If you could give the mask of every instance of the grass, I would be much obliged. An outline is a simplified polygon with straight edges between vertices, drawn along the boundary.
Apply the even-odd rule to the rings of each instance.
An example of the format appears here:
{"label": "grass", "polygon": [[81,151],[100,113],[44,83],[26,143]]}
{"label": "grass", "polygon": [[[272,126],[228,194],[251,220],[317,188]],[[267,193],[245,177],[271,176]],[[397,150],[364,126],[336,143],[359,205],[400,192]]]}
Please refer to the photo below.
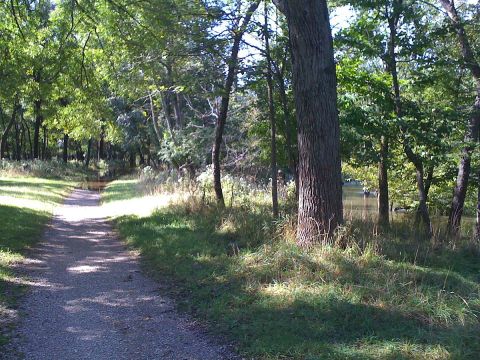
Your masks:
{"label": "grass", "polygon": [[137,185],[137,181],[132,179],[120,179],[122,180],[117,180],[107,185],[108,189],[102,197],[102,202],[107,203],[124,200],[132,199],[140,195],[140,190]]}
{"label": "grass", "polygon": [[15,177],[5,176],[5,172],[0,172],[0,217],[3,221],[0,234],[0,352],[2,351],[1,346],[8,342],[8,329],[13,326],[16,315],[16,306],[19,296],[24,288],[22,284],[26,281],[14,271],[14,265],[23,260],[25,251],[30,248],[39,240],[55,206],[61,203],[63,199],[73,188],[76,182],[15,175]]}
{"label": "grass", "polygon": [[480,259],[477,251],[459,246],[454,249],[433,247],[428,244],[421,244],[403,224],[394,225],[392,230],[374,236],[359,226],[352,225],[348,232],[349,241],[343,248],[328,246],[302,250],[289,240],[287,221],[273,226],[267,210],[259,208],[234,208],[223,211],[196,203],[188,202],[162,208],[149,217],[124,216],[116,219],[117,229],[130,245],[142,253],[146,267],[155,275],[169,281],[172,294],[177,300],[179,308],[209,323],[212,331],[228,336],[245,356],[261,359],[477,359],[480,352]]}

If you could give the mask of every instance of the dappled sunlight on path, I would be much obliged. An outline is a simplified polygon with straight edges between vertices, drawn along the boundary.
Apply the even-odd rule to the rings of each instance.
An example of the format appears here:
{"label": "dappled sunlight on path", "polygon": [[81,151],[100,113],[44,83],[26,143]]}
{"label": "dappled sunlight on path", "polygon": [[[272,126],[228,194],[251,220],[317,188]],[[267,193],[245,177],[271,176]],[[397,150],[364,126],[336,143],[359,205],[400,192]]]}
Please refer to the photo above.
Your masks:
{"label": "dappled sunlight on path", "polygon": [[[62,206],[56,209],[54,218],[41,243],[35,251],[35,257],[23,263],[31,278],[31,291],[26,297],[22,309],[26,314],[19,328],[19,338],[15,344],[26,359],[212,359],[233,358],[224,347],[216,344],[186,319],[176,314],[172,302],[159,294],[159,285],[143,275],[138,266],[138,260],[116,237],[105,217],[111,216],[116,207],[99,206],[99,193],[83,190],[75,190]],[[137,211],[139,207],[132,206],[127,209]],[[156,196],[156,206],[160,205]],[[121,206],[117,211],[125,211]]]}

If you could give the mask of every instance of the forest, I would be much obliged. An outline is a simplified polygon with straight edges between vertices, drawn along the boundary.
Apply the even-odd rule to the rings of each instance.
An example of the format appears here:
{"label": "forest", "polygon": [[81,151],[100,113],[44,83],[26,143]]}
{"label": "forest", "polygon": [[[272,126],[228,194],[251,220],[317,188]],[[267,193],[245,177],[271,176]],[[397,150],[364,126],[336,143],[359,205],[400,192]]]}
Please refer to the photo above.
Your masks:
{"label": "forest", "polygon": [[[19,350],[32,359],[42,359],[38,337],[44,336],[58,359],[78,359],[76,349],[54,348],[54,338],[71,336],[52,323],[51,332],[23,325],[17,304],[36,303],[23,293],[32,285],[18,268],[30,269],[28,258],[37,254],[49,267],[97,267],[73,258],[56,265],[36,247],[46,243],[79,244],[84,233],[102,242],[114,231],[119,241],[140,254],[141,268],[164,286],[164,294],[175,303],[175,311],[202,323],[213,338],[229,344],[229,352],[202,353],[193,342],[188,354],[177,349],[154,358],[149,351],[161,345],[146,340],[148,350],[131,355],[112,353],[85,341],[91,358],[251,359],[475,359],[480,351],[480,3],[471,0],[6,0],[0,2],[0,213],[5,222],[0,239],[0,358],[17,359]],[[87,245],[73,245],[71,252],[90,260],[99,250]],[[23,346],[11,340],[18,330],[28,339]],[[96,282],[89,271],[82,274],[87,285]],[[123,274],[121,269],[106,267],[105,274]],[[69,206],[78,208],[85,218],[70,213]],[[52,275],[52,283],[74,284]],[[65,309],[64,324],[76,314]],[[141,340],[142,332],[132,330],[132,336]]]}

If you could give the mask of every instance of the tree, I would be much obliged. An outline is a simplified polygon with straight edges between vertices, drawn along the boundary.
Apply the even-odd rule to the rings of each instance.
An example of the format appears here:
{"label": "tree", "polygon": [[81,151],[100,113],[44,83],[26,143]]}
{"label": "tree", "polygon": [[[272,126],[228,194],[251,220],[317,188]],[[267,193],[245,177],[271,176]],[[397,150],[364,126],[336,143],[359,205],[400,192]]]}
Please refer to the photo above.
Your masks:
{"label": "tree", "polygon": [[274,100],[274,94],[272,70],[272,62],[271,58],[269,34],[268,19],[268,10],[267,3],[265,3],[264,13],[264,27],[265,49],[267,72],[267,79],[268,101],[269,113],[271,132],[271,175],[272,197],[272,210],[274,218],[278,217],[279,211],[278,207],[277,172],[276,127],[276,118]]}
{"label": "tree", "polygon": [[471,158],[474,147],[473,143],[478,140],[478,134],[480,126],[480,64],[476,59],[464,26],[464,22],[459,15],[453,0],[439,0],[442,6],[446,12],[456,33],[461,50],[461,56],[464,62],[465,67],[470,71],[476,86],[476,94],[475,101],[465,135],[464,141],[466,145],[462,149],[460,162],[458,168],[458,173],[449,215],[448,228],[449,232],[454,235],[458,234],[462,217],[471,169]]}
{"label": "tree", "polygon": [[260,4],[260,0],[256,1],[250,4],[243,18],[236,21],[236,24],[232,30],[234,34],[232,47],[228,61],[228,69],[224,85],[222,91],[221,104],[215,128],[214,143],[212,149],[212,159],[214,183],[214,188],[217,202],[219,206],[224,207],[225,205],[224,197],[221,182],[221,177],[220,154],[223,135],[227,118],[231,92],[234,84],[241,42],[244,34],[254,13]]}
{"label": "tree", "polygon": [[333,51],[333,43],[326,0],[317,1],[311,0],[296,1],[290,0],[274,0],[277,6],[286,16],[290,35],[293,63],[293,79],[298,126],[299,178],[299,202],[297,236],[297,243],[302,246],[309,246],[322,237],[332,236],[337,226],[343,222],[342,191],[340,153],[340,135],[337,104],[336,81],[336,72]]}

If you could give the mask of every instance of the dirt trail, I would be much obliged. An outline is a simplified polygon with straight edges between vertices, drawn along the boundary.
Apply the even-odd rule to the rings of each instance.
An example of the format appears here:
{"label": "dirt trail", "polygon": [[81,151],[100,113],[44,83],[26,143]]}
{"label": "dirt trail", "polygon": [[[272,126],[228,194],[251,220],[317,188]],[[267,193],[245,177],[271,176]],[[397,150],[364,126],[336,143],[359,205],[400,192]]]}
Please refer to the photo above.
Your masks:
{"label": "dirt trail", "polygon": [[174,312],[172,302],[160,295],[158,284],[144,276],[140,271],[137,258],[130,253],[114,234],[110,225],[102,216],[98,193],[84,190],[76,190],[56,211],[50,227],[47,231],[43,241],[34,252],[35,256],[25,265],[33,284],[22,305],[23,319],[19,327],[16,346],[25,359],[224,359],[234,358],[226,347],[216,344],[191,323]]}

